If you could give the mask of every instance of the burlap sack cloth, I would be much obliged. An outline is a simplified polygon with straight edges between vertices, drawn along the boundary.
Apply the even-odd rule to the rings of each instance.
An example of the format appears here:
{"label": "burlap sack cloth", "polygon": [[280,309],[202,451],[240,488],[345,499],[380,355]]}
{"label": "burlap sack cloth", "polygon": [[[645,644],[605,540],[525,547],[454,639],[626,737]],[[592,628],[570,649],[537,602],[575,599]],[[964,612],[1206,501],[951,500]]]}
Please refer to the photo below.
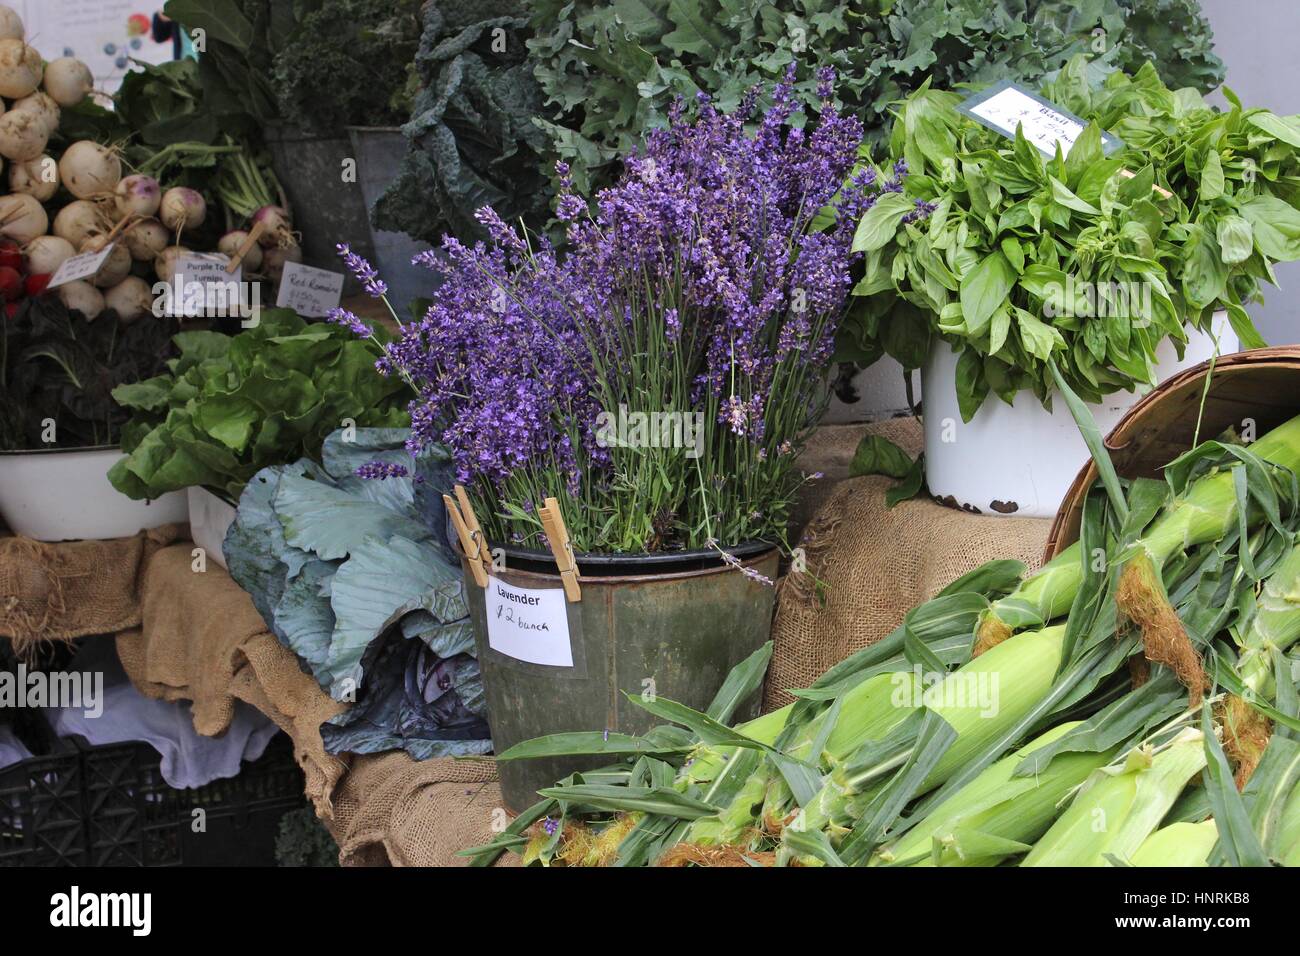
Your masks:
{"label": "burlap sack cloth", "polygon": [[854,447],[863,435],[873,433],[888,438],[914,457],[923,449],[923,430],[917,418],[901,418],[864,426],[841,426],[821,430],[804,454],[803,470],[824,470],[825,496],[799,542],[807,563],[807,574],[787,574],[780,585],[773,634],[775,648],[766,683],[764,707],[770,710],[792,701],[787,689],[806,687],[832,665],[892,632],[910,609],[927,600],[955,578],[994,558],[1019,559],[1032,569],[1039,567],[1050,525],[1047,519],[975,516],[920,498],[887,508],[883,496],[897,482],[885,477],[846,478]]}
{"label": "burlap sack cloth", "polygon": [[19,657],[27,657],[41,641],[67,640],[92,634],[110,633],[140,625],[139,585],[144,567],[159,548],[189,534],[183,525],[166,525],[128,538],[48,544],[17,536],[0,536],[0,635],[10,638]]}

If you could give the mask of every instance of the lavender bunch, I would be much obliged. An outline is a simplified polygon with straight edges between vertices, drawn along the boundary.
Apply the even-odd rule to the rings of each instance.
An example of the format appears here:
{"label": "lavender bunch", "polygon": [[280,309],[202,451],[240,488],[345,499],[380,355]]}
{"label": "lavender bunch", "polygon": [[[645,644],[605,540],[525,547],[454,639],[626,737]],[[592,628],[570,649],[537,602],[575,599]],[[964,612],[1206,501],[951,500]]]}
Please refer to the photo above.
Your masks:
{"label": "lavender bunch", "polygon": [[850,248],[855,223],[885,190],[898,190],[901,171],[886,181],[871,164],[858,161],[861,125],[832,106],[833,73],[819,74],[822,108],[815,122],[796,128],[792,69],[773,91],[774,107],[756,118],[757,89],[726,115],[701,94],[697,120],[687,123],[679,102],[667,128],[649,133],[642,148],[628,157],[619,182],[590,200],[576,193],[562,163],[556,212],[568,232],[562,256],[544,237],[520,233],[485,206],[476,214],[491,240],[471,246],[446,236],[440,253],[417,258],[446,275],[427,313],[386,346],[380,370],[405,377],[413,387],[411,447],[446,444],[489,536],[500,542],[542,544],[535,504],[553,494],[579,550],[631,552],[708,547],[756,539],[783,541],[792,496],[806,478],[793,466],[802,439],[826,407],[825,377],[856,257]]}

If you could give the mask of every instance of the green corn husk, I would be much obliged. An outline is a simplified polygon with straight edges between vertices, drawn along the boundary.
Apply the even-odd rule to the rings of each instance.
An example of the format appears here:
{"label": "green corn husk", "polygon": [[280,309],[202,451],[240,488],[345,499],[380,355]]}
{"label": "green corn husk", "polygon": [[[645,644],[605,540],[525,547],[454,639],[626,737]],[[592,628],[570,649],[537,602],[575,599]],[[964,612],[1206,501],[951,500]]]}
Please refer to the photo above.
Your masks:
{"label": "green corn husk", "polygon": [[[1205,678],[1199,656],[1193,649],[1179,617],[1170,604],[1162,574],[1166,562],[1193,547],[1222,539],[1240,523],[1236,473],[1243,467],[1239,462],[1194,479],[1184,493],[1174,498],[1146,532],[1127,552],[1117,586],[1117,602],[1121,611],[1141,628],[1147,658],[1170,667],[1190,690],[1193,704],[1198,704]],[[1263,461],[1300,473],[1300,415],[1270,431],[1248,447],[1251,453]],[[1176,472],[1180,462],[1176,462],[1170,467]]]}
{"label": "green corn husk", "polygon": [[[1060,664],[1065,628],[1059,625],[1039,631],[1021,633],[986,652],[917,694],[917,683],[894,700],[904,715],[922,704],[949,724],[958,736],[925,779],[919,792],[924,792],[943,782],[976,752],[1011,727],[1048,693]],[[836,766],[816,796],[802,810],[795,825],[802,830],[824,829],[831,824],[840,827],[850,824],[853,799],[865,793],[903,763],[900,757],[862,762],[851,755]],[[996,689],[996,702],[991,708],[988,700],[979,689]]]}
{"label": "green corn husk", "polygon": [[1208,856],[1218,840],[1218,830],[1213,820],[1206,820],[1199,823],[1179,822],[1163,827],[1149,836],[1132,856],[1129,862],[1133,867],[1208,867]]}
{"label": "green corn husk", "polygon": [[1082,723],[1077,721],[1056,726],[1018,750],[986,768],[979,776],[936,807],[925,819],[911,828],[899,841],[878,851],[872,865],[893,863],[917,866],[992,866],[1018,851],[1014,844],[1024,847],[1039,838],[1056,818],[1061,801],[1093,772],[1113,760],[1115,751],[1099,753],[1069,752],[1058,755],[1036,776],[1013,778],[1013,772],[1025,756],[1051,743]]}
{"label": "green corn husk", "polygon": [[1107,866],[1112,858],[1126,863],[1161,823],[1189,781],[1207,765],[1202,731],[1187,727],[1169,744],[1157,750],[1146,747],[1132,749],[1123,767],[1114,771],[1102,770],[1100,778],[1079,792],[1069,806],[1023,860],[1021,866]]}
{"label": "green corn husk", "polygon": [[1026,579],[1017,589],[1005,597],[993,602],[980,618],[973,653],[978,656],[1010,637],[1014,633],[1027,627],[1040,626],[1066,614],[1069,610],[1083,580],[1080,543],[1076,542]]}
{"label": "green corn husk", "polygon": [[[1186,493],[1172,501],[1137,545],[1158,567],[1175,554],[1196,545],[1219,539],[1232,529],[1238,520],[1236,496],[1234,490],[1233,469],[1229,468],[1202,477],[1191,484]],[[1300,416],[1296,416],[1266,434],[1249,446],[1249,450],[1266,462],[1300,473]]]}
{"label": "green corn husk", "polygon": [[1300,785],[1293,790],[1284,808],[1279,829],[1278,846],[1282,848],[1279,861],[1286,867],[1300,866]]}
{"label": "green corn husk", "polygon": [[1277,566],[1267,580],[1256,602],[1256,611],[1245,632],[1237,638],[1240,648],[1237,670],[1246,688],[1270,701],[1274,695],[1273,650],[1285,651],[1300,638],[1300,546],[1296,546]]}
{"label": "green corn husk", "polygon": [[[879,674],[855,686],[844,695],[833,726],[826,738],[824,753],[831,762],[840,760],[863,743],[880,739],[906,718],[910,710],[898,707],[894,702],[900,686],[906,688],[902,695],[914,699],[917,678],[911,671]],[[759,768],[760,759],[757,751],[750,750],[730,756],[728,765],[744,773],[743,783],[719,813],[691,822],[683,841],[705,845],[737,842],[759,823],[764,808],[771,816],[785,816],[784,808],[776,805],[779,794],[768,795],[768,785],[774,778],[769,767]],[[832,711],[826,711],[799,730],[799,738],[787,751],[792,758],[806,761],[818,756],[810,752]],[[703,797],[715,803],[720,794],[716,782]],[[761,736],[770,735],[771,727],[760,727]],[[690,779],[700,779],[692,764]],[[777,736],[772,733],[771,739],[761,741],[770,744]]]}

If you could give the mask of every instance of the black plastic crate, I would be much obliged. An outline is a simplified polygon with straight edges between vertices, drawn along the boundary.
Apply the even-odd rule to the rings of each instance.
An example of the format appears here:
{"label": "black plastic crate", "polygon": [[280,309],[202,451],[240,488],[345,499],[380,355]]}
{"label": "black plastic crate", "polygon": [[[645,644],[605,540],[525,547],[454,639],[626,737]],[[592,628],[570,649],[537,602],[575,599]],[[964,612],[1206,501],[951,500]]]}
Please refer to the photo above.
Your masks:
{"label": "black plastic crate", "polygon": [[0,866],[46,866],[77,865],[87,862],[87,830],[84,817],[82,763],[77,748],[70,747],[64,752],[34,757],[0,770]]}
{"label": "black plastic crate", "polygon": [[278,733],[259,760],[245,764],[239,775],[190,790],[176,790],[167,785],[160,774],[161,757],[149,745],[133,743],[91,746],[74,737],[75,749],[50,756],[33,758],[0,771],[0,866],[92,865],[99,866],[274,865],[274,843],[279,821],[285,812],[305,805],[304,778],[293,757],[291,740]]}

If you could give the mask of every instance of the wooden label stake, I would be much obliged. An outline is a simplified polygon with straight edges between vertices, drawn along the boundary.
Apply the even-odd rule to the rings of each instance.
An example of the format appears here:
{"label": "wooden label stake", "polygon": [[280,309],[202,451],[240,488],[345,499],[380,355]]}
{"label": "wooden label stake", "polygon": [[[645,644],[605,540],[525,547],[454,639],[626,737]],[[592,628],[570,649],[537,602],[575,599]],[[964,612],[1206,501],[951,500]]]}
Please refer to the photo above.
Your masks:
{"label": "wooden label stake", "polygon": [[552,552],[556,560],[567,598],[571,603],[581,601],[581,589],[579,583],[580,574],[578,570],[572,546],[557,500],[552,497],[547,497],[544,505],[538,512]]}
{"label": "wooden label stake", "polygon": [[246,255],[258,241],[265,230],[264,222],[255,223],[245,240],[224,269],[228,274],[232,274],[239,266]]}

